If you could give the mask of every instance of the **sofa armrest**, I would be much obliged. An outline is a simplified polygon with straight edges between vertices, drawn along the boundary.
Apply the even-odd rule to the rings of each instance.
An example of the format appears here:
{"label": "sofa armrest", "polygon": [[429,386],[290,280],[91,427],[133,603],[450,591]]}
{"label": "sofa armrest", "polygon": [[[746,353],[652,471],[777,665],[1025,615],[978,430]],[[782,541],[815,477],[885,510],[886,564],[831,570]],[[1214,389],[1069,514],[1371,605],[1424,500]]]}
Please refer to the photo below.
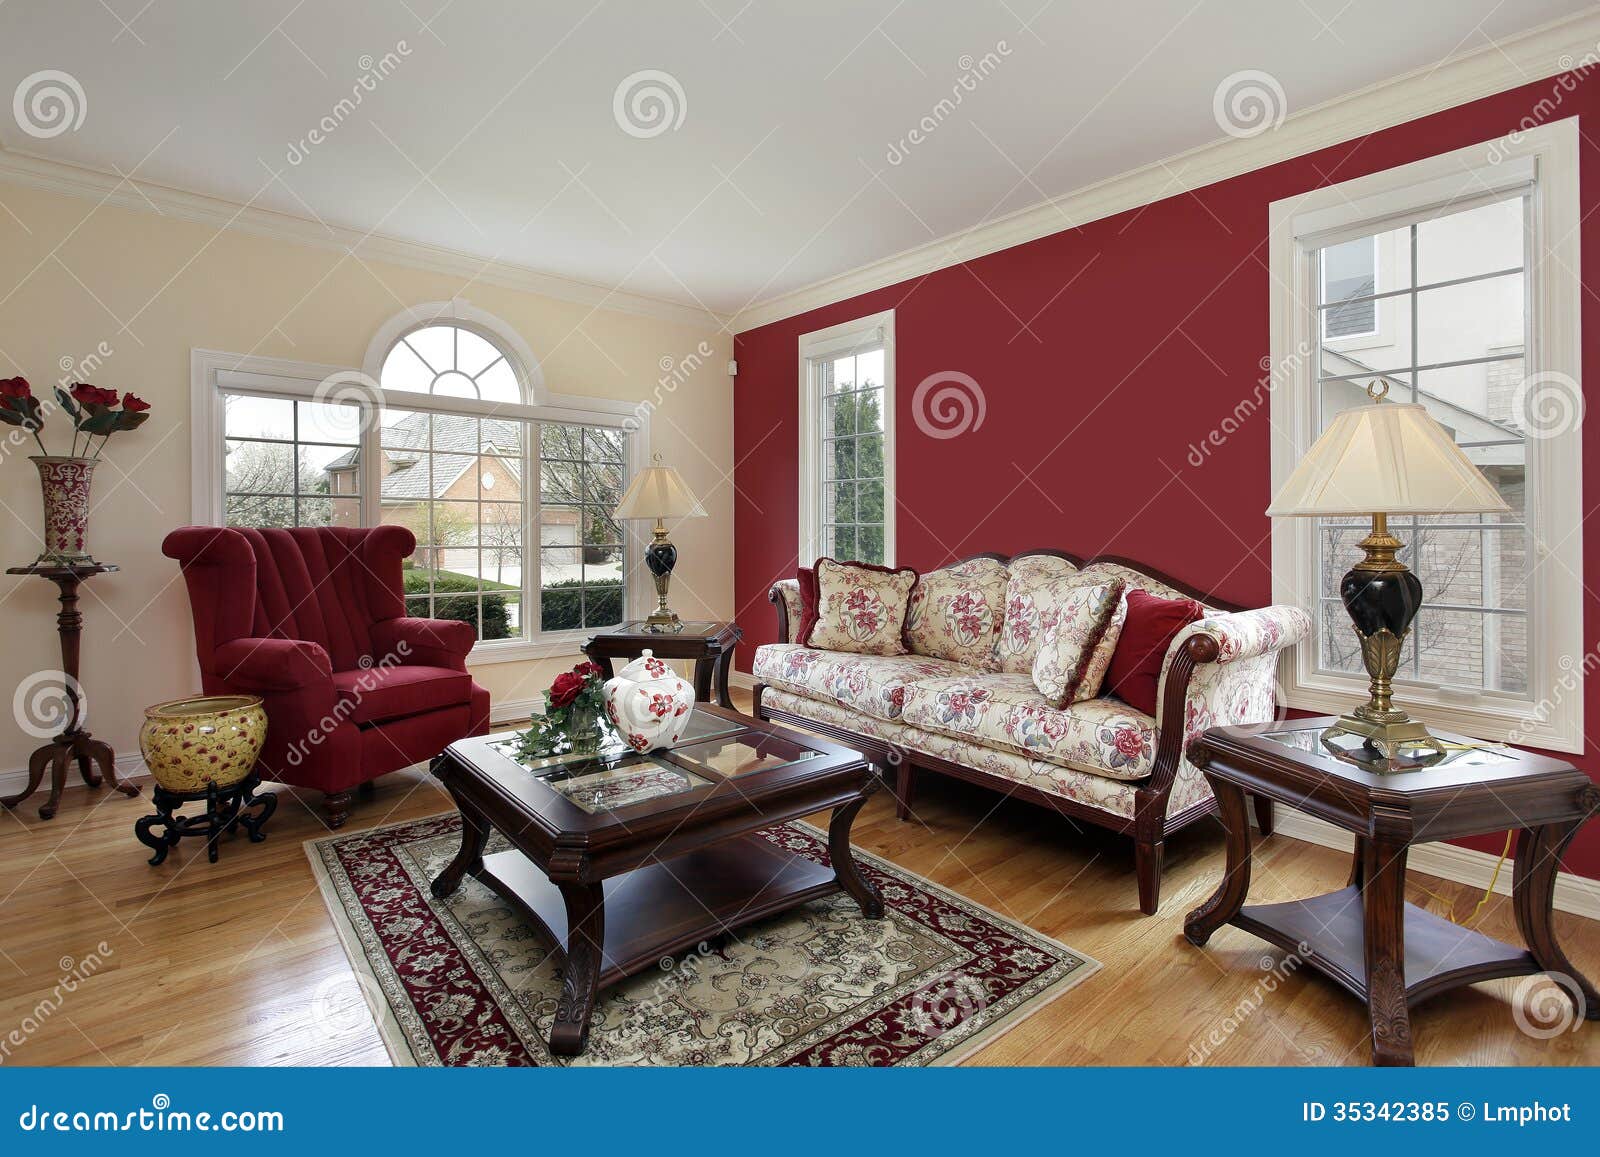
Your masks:
{"label": "sofa armrest", "polygon": [[1310,636],[1311,618],[1298,607],[1279,605],[1261,609],[1209,616],[1189,625],[1174,639],[1165,658],[1157,700],[1158,737],[1155,767],[1147,789],[1164,795],[1169,789],[1190,744],[1208,727],[1270,722],[1277,714],[1277,663],[1279,653]]}
{"label": "sofa armrest", "polygon": [[305,641],[274,638],[239,638],[219,646],[213,654],[213,674],[230,688],[243,692],[260,693],[289,691],[325,686],[332,697],[332,666],[328,654],[320,645]]}
{"label": "sofa armrest", "polygon": [[787,643],[792,641],[802,622],[803,610],[798,579],[782,579],[772,585],[768,597],[775,606],[778,618],[778,643]]}
{"label": "sofa armrest", "polygon": [[471,625],[463,621],[407,617],[398,617],[376,621],[372,627],[373,642],[379,658],[395,655],[402,664],[437,666],[466,671],[466,658],[477,641],[477,633]]}

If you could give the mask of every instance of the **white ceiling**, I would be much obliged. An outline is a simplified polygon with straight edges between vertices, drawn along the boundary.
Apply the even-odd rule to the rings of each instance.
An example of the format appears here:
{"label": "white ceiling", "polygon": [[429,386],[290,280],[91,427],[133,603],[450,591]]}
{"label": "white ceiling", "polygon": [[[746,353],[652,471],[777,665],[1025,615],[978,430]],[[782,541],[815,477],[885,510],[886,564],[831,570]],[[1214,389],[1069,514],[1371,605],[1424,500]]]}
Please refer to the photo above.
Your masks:
{"label": "white ceiling", "polygon": [[[1594,6],[1567,0],[1097,0],[670,0],[231,0],[0,0],[0,96],[43,68],[68,73],[83,90],[83,122],[52,137],[26,133],[14,116],[0,116],[0,142],[5,148],[501,261],[604,286],[729,312],[1222,137],[1213,102],[1223,80],[1245,69],[1271,74],[1290,113]],[[641,69],[667,73],[682,91],[681,122],[653,136],[630,135],[613,114],[618,84]],[[336,107],[387,52],[396,63],[351,110]],[[938,125],[895,164],[888,154],[926,116]],[[339,123],[295,163],[288,154],[324,117]],[[959,87],[988,53],[988,76]],[[959,107],[936,108],[959,91]]]}

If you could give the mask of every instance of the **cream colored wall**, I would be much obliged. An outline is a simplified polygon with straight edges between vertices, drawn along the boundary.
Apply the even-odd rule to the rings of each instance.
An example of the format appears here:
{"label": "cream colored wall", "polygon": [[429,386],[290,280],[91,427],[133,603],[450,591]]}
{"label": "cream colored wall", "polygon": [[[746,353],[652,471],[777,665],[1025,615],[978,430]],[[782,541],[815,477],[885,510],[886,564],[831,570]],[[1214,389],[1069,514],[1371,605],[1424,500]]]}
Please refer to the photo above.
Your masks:
{"label": "cream colored wall", "polygon": [[[175,565],[159,552],[166,531],[191,521],[189,397],[192,347],[358,367],[376,329],[405,306],[460,296],[514,325],[542,363],[547,387],[557,393],[660,402],[652,418],[652,449],[681,471],[711,517],[686,521],[673,532],[682,557],[673,586],[675,608],[688,617],[732,617],[732,381],[725,373],[732,337],[716,329],[605,310],[282,241],[0,183],[0,376],[23,375],[43,394],[63,375],[62,358],[80,362],[105,347],[111,351],[85,380],[136,393],[152,403],[152,419],[140,430],[114,437],[95,481],[89,549],[123,569],[84,584],[83,678],[92,730],[124,754],[134,752],[143,706],[198,689],[187,596]],[[0,606],[6,627],[0,658],[0,703],[31,673],[59,668],[53,587],[41,580],[0,576]],[[0,442],[0,563],[30,562],[39,550],[40,501],[28,443]],[[568,659],[479,665],[473,673],[499,703],[536,698]],[[20,732],[0,710],[0,774],[20,768],[38,741]],[[664,358],[680,363],[703,343],[715,351],[673,391],[658,389]],[[54,453],[65,449],[64,421],[45,436]]]}

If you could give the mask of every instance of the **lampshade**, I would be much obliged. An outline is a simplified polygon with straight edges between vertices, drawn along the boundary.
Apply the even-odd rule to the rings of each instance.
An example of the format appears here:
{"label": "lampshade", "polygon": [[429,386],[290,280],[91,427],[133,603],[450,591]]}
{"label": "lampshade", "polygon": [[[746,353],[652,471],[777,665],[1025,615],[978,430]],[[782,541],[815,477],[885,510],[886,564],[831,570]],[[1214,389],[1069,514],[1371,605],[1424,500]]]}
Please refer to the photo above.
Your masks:
{"label": "lampshade", "polygon": [[652,519],[676,517],[705,517],[706,512],[675,470],[669,466],[653,465],[642,470],[633,480],[613,514],[620,519]]}
{"label": "lampshade", "polygon": [[1341,411],[1301,460],[1266,512],[1269,516],[1311,516],[1504,512],[1510,509],[1476,466],[1467,458],[1446,429],[1419,404],[1378,402]]}

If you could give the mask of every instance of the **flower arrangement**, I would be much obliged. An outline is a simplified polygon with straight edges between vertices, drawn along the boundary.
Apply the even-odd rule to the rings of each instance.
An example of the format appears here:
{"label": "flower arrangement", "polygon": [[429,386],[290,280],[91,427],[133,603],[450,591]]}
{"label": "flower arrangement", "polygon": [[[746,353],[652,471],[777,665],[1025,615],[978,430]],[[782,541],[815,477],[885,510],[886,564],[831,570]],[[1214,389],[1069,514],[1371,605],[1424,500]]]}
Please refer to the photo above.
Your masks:
{"label": "flower arrangement", "polygon": [[[68,390],[58,386],[54,391],[60,408],[72,420],[74,433],[70,456],[99,459],[112,433],[135,429],[149,418],[150,405],[130,392],[120,395],[114,390],[79,382]],[[43,456],[51,456],[40,434],[44,426],[45,408],[25,377],[0,378],[0,421],[27,430],[35,439]]]}
{"label": "flower arrangement", "polygon": [[553,754],[557,748],[569,744],[572,750],[594,749],[600,743],[599,722],[604,714],[603,684],[605,672],[598,664],[586,661],[557,676],[544,695],[544,713],[531,717],[529,729],[518,734],[518,755],[525,758],[541,757]]}
{"label": "flower arrangement", "polygon": [[[122,393],[88,383],[74,382],[69,389],[55,387],[55,403],[41,402],[25,377],[0,378],[0,423],[15,426],[31,434],[42,453],[31,458],[39,472],[44,516],[43,549],[35,565],[88,565],[95,562],[85,547],[90,507],[89,496],[94,470],[112,434],[137,428],[149,419],[150,405],[131,393]],[[41,435],[48,413],[58,408],[72,421],[73,435],[69,455],[51,456]]]}

